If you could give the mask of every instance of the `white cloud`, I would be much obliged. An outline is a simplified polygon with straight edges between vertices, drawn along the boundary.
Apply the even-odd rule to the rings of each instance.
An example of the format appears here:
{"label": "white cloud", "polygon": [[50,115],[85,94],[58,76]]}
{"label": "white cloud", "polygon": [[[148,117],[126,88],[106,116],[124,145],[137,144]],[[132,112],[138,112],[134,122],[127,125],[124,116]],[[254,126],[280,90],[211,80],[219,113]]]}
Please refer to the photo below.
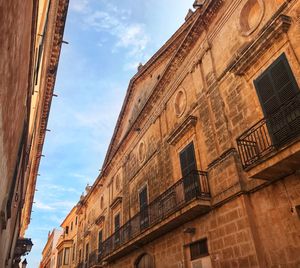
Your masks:
{"label": "white cloud", "polygon": [[86,15],[84,19],[84,23],[88,28],[92,27],[94,29],[99,32],[104,32],[109,34],[116,38],[116,41],[113,47],[112,52],[117,52],[121,48],[125,48],[128,52],[127,56],[132,57],[139,58],[140,60],[144,60],[144,52],[150,40],[149,36],[145,30],[145,25],[131,21],[130,16],[131,12],[124,9],[120,9],[115,6],[111,4],[106,4],[105,10],[101,10],[91,11]]}
{"label": "white cloud", "polygon": [[88,0],[72,0],[70,3],[70,8],[75,11],[80,13],[84,13],[88,12],[88,8],[89,2]]}
{"label": "white cloud", "polygon": [[46,204],[45,204],[40,201],[35,201],[35,208],[39,209],[40,210],[46,210],[48,211],[55,210],[55,208]]}

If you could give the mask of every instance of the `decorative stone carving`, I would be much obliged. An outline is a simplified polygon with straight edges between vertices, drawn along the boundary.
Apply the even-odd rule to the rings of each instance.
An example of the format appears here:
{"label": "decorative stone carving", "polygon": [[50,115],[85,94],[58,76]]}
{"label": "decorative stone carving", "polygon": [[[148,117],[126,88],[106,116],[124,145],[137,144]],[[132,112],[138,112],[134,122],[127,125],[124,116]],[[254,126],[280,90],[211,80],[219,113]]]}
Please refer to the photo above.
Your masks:
{"label": "decorative stone carving", "polygon": [[179,126],[172,131],[167,139],[167,142],[172,145],[176,144],[185,133],[190,129],[195,126],[197,121],[197,117],[193,116],[188,116]]}
{"label": "decorative stone carving", "polygon": [[115,181],[115,187],[118,192],[120,189],[120,175],[117,175]]}
{"label": "decorative stone carving", "polygon": [[265,9],[263,0],[247,0],[242,9],[240,14],[239,25],[240,30],[242,35],[247,36],[248,36],[254,32],[262,21],[264,15]]}
{"label": "decorative stone carving", "polygon": [[145,160],[146,154],[146,145],[144,141],[143,141],[139,144],[138,153],[138,157],[140,162],[143,162]]}
{"label": "decorative stone carving", "polygon": [[186,108],[187,100],[185,91],[182,87],[176,94],[174,102],[174,107],[176,115],[179,117],[183,114]]}
{"label": "decorative stone carving", "polygon": [[247,71],[259,58],[269,47],[273,45],[275,40],[279,38],[282,35],[287,32],[291,24],[291,18],[288,16],[280,14],[278,17],[272,18],[260,32],[255,40],[245,45],[232,59],[228,66],[223,73],[219,78],[223,76],[227,71],[230,71],[237,75],[244,75]]}

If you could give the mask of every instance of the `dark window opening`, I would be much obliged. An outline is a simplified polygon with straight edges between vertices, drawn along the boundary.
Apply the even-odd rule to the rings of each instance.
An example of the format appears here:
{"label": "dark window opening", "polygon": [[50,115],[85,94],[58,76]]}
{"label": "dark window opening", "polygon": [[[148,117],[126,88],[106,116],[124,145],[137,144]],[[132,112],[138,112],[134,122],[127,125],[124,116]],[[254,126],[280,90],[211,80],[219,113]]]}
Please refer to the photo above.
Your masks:
{"label": "dark window opening", "polygon": [[200,188],[199,177],[196,171],[197,169],[194,146],[193,142],[192,142],[186,146],[179,154],[181,169],[183,180],[184,189],[185,195],[185,200],[188,201],[194,198],[200,194]]}
{"label": "dark window opening", "polygon": [[115,237],[114,235],[115,239],[115,243],[118,244],[120,241],[120,234],[119,230],[120,228],[120,213],[116,214],[118,215],[115,215],[114,220],[114,225]]}
{"label": "dark window opening", "polygon": [[209,255],[207,242],[207,238],[205,238],[191,244],[190,245],[190,250],[191,260],[194,260],[199,258],[204,257]]}
{"label": "dark window opening", "polygon": [[101,253],[102,253],[103,249],[103,234],[102,229],[100,232],[99,230],[98,237],[98,252]]}
{"label": "dark window opening", "polygon": [[142,190],[139,194],[140,213],[140,228],[143,229],[148,227],[149,225],[149,220],[148,207],[148,203],[147,186],[142,189]]}

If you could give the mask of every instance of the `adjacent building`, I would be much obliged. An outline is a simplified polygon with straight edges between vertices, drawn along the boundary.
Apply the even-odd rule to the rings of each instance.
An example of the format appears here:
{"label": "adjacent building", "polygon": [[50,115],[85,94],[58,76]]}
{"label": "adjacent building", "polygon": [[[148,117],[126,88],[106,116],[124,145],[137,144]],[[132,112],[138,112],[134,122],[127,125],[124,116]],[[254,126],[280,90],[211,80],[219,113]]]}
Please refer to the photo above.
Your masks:
{"label": "adjacent building", "polygon": [[75,268],[76,266],[76,249],[77,239],[78,221],[78,217],[76,213],[77,209],[76,205],[67,216],[63,222],[62,222],[61,226],[63,230],[63,233],[58,241],[56,246],[58,254],[57,257],[57,268]]}
{"label": "adjacent building", "polygon": [[144,66],[140,66],[136,75],[131,79],[127,92],[100,175],[77,204],[78,225],[76,251],[77,268],[86,267],[159,268],[284,267],[300,267],[300,259],[300,58],[300,0],[199,0],[194,3],[195,10],[188,13],[185,22],[152,58]]}
{"label": "adjacent building", "polygon": [[43,250],[42,255],[42,260],[40,264],[39,268],[56,268],[57,266],[57,249],[56,247],[58,240],[62,234],[63,233],[62,230],[54,229],[53,229],[51,233],[49,231],[47,242]]}
{"label": "adjacent building", "polygon": [[1,48],[0,53],[1,62],[0,67],[1,80],[0,85],[0,212],[0,267],[17,267],[22,255],[30,250],[32,243],[30,239],[24,238],[25,231],[29,224],[39,164],[42,156],[42,150],[47,128],[47,124],[52,100],[66,17],[68,5],[68,0],[5,1],[0,1],[1,9],[0,44]]}

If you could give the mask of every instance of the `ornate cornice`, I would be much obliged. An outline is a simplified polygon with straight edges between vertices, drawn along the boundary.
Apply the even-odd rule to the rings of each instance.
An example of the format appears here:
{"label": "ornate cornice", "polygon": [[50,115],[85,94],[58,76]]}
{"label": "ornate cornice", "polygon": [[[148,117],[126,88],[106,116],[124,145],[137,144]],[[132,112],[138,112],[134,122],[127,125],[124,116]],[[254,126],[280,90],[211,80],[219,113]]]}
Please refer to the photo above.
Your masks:
{"label": "ornate cornice", "polygon": [[30,222],[30,217],[35,190],[37,173],[39,168],[40,160],[42,153],[43,145],[45,140],[46,130],[53,94],[56,78],[57,71],[64,31],[65,25],[69,2],[69,0],[59,0],[55,12],[55,16],[53,24],[54,29],[50,36],[50,48],[49,57],[47,60],[48,66],[46,67],[45,82],[45,86],[44,93],[42,101],[42,107],[39,121],[39,125],[37,127],[36,140],[36,150],[33,152],[35,153],[33,163],[33,167],[30,175],[29,176],[29,184],[27,194],[28,198],[26,198],[24,206],[24,214],[22,217],[24,220],[22,227],[21,233],[25,231],[27,227]]}
{"label": "ornate cornice", "polygon": [[121,196],[117,196],[113,201],[111,205],[110,206],[111,209],[113,209],[118,206],[118,205],[122,203],[122,197]]}
{"label": "ornate cornice", "polygon": [[101,216],[97,217],[96,221],[95,219],[95,224],[98,225],[99,225],[103,222],[105,221],[105,216],[103,215],[99,215]]}
{"label": "ornate cornice", "polygon": [[197,121],[197,117],[193,116],[188,116],[182,123],[171,132],[167,139],[167,142],[172,145],[176,144],[182,137],[187,131],[194,127],[195,127]]}
{"label": "ornate cornice", "polygon": [[275,40],[277,39],[283,34],[287,32],[290,26],[292,21],[290,17],[282,14],[280,16],[274,19],[274,18],[261,30],[257,38],[252,42],[245,45],[238,54],[236,54],[229,64],[225,71],[226,72],[230,71],[237,75],[241,75],[245,74],[250,67],[255,63],[268,48],[273,45]]}

